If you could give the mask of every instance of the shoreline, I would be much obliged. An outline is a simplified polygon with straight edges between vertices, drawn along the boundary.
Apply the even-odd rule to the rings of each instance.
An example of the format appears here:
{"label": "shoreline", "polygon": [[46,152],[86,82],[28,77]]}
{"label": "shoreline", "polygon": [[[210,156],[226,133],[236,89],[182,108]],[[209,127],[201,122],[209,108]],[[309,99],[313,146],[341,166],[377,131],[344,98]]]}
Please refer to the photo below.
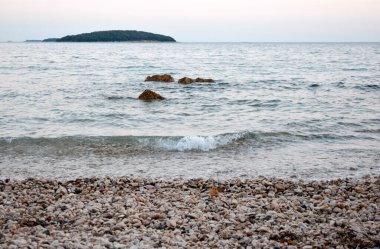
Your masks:
{"label": "shoreline", "polygon": [[276,178],[261,178],[245,180],[235,179],[218,181],[211,179],[175,179],[165,180],[159,179],[115,177],[89,178],[64,181],[37,179],[13,180],[0,180],[0,247],[15,248],[30,246],[32,248],[47,248],[63,246],[67,248],[122,248],[126,246],[138,248],[165,247],[228,247],[321,248],[328,246],[339,248],[371,248],[380,246],[380,175],[361,178],[353,178],[329,180],[288,180]]}

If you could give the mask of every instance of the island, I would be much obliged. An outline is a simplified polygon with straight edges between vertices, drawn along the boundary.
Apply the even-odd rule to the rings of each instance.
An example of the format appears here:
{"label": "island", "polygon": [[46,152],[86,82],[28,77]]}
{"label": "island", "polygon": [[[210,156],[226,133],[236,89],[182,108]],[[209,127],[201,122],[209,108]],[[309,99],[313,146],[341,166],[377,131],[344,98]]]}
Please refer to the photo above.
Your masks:
{"label": "island", "polygon": [[45,42],[176,42],[176,40],[169,36],[168,36],[141,31],[131,30],[113,30],[109,31],[98,31],[89,33],[85,33],[76,35],[70,35],[60,38],[51,38],[43,40]]}
{"label": "island", "polygon": [[60,38],[46,38],[48,39],[44,39],[43,42],[55,42]]}

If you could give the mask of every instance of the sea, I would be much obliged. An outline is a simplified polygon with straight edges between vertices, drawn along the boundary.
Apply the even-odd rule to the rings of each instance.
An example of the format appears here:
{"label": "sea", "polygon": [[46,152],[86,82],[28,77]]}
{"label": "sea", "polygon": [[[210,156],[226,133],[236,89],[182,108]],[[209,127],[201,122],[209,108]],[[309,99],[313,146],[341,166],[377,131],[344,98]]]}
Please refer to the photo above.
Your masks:
{"label": "sea", "polygon": [[[0,178],[24,179],[30,177],[61,180],[95,176],[140,177],[168,179],[177,178],[212,178],[218,180],[237,178],[276,177],[290,179],[328,179],[366,176],[380,173],[380,43],[0,43]],[[185,76],[193,78],[199,77],[215,79],[215,83],[195,83],[188,85],[160,82],[145,82],[145,77],[156,74],[170,74],[177,80]],[[136,99],[147,88],[164,96],[166,100],[146,102]]]}

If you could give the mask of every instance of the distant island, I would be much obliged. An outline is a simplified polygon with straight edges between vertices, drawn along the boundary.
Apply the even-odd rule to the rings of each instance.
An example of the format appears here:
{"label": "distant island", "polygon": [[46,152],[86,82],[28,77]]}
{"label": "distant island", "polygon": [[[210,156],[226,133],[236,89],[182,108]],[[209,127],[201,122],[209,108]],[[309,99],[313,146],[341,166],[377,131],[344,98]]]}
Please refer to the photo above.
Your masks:
{"label": "distant island", "polygon": [[[27,40],[24,42],[42,42],[42,40]],[[9,40],[8,42],[10,42]]]}
{"label": "distant island", "polygon": [[44,42],[176,42],[176,40],[169,36],[140,31],[130,30],[112,30],[110,31],[98,31],[89,33],[85,33],[76,35],[70,35],[60,38],[49,38],[42,41]]}
{"label": "distant island", "polygon": [[48,39],[44,39],[43,42],[55,42],[60,38],[46,38]]}

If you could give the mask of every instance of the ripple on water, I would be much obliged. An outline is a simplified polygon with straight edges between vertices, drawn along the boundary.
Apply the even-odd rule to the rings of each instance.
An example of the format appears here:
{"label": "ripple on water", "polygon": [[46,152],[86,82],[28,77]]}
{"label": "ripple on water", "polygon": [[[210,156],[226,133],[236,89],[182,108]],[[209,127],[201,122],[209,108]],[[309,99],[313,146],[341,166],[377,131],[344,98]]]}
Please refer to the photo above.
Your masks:
{"label": "ripple on water", "polygon": [[[101,175],[115,172],[145,174],[149,176],[168,175],[215,176],[215,172],[227,172],[226,176],[239,176],[242,172],[252,177],[256,174],[269,175],[296,170],[298,175],[309,175],[327,177],[331,174],[345,176],[349,173],[342,170],[359,165],[368,165],[358,169],[358,175],[374,172],[378,169],[380,141],[379,132],[380,117],[379,84],[380,61],[378,55],[379,43],[339,44],[216,43],[198,44],[187,43],[163,44],[97,43],[87,44],[0,44],[0,139],[14,138],[11,143],[0,142],[1,156],[0,170],[2,175],[33,175],[50,170],[51,175],[71,175],[69,169],[76,169],[76,173]],[[177,80],[183,76],[213,78],[217,82],[212,84],[195,83],[185,86],[176,83],[144,82],[146,75],[169,73]],[[146,89],[151,89],[166,97],[165,101],[148,103],[138,101],[137,96]],[[96,165],[90,169],[85,165]]]}

